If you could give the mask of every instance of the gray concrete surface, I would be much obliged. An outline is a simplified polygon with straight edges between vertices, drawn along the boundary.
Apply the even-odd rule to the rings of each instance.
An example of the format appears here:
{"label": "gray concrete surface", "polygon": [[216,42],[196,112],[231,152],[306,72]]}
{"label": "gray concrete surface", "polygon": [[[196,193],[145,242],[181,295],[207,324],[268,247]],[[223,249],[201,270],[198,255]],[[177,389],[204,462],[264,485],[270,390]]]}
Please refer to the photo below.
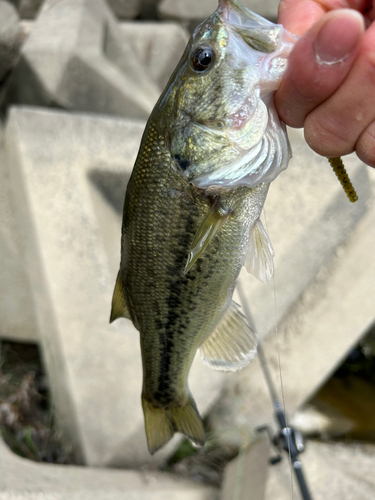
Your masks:
{"label": "gray concrete surface", "polygon": [[[159,7],[159,11],[161,15],[167,18],[174,18],[186,20],[202,20],[212,14],[216,9],[218,4],[218,0],[161,0]],[[279,2],[278,0],[266,0],[258,3],[256,0],[241,0],[242,4],[258,14],[271,20],[276,22]]]}
{"label": "gray concrete surface", "polygon": [[14,202],[9,180],[9,173],[6,163],[6,156],[4,146],[4,129],[0,122],[0,257],[0,334],[2,338],[20,341],[36,341],[38,331],[30,287],[20,249],[22,238],[16,222]]}
{"label": "gray concrete surface", "polygon": [[41,8],[43,1],[44,0],[20,0],[18,4],[18,11],[21,18],[22,19],[34,19],[38,14]]}
{"label": "gray concrete surface", "polygon": [[[274,279],[265,286],[256,280],[243,269],[241,275],[241,279],[258,332],[264,337],[284,316],[310,283],[314,280],[320,268],[332,258],[337,248],[345,242],[367,209],[372,193],[369,183],[369,175],[374,173],[353,155],[345,157],[345,163],[360,200],[353,204],[349,202],[326,159],[317,155],[309,148],[304,139],[302,130],[288,129],[293,151],[293,157],[288,168],[271,184],[262,217],[275,251],[275,270]],[[274,292],[276,296],[276,308],[275,303]]]}
{"label": "gray concrete surface", "polygon": [[[121,42],[127,49],[132,51],[132,58],[140,64],[152,82],[156,84],[160,92],[163,90],[180,59],[189,40],[189,33],[179,23],[169,22],[130,22],[129,21],[119,23]],[[35,22],[28,20],[21,20],[21,25],[23,36],[27,37],[33,29]]]}
{"label": "gray concrete surface", "polygon": [[16,103],[55,107],[140,118],[147,118],[159,95],[159,89],[152,82],[142,66],[134,57],[130,47],[122,43],[121,32],[113,15],[104,0],[77,0],[73,3],[69,0],[47,0],[33,26],[21,52],[21,58],[14,71],[10,82],[5,104]]}
{"label": "gray concrete surface", "polygon": [[299,431],[305,436],[310,436],[314,437],[318,436],[323,438],[328,436],[333,438],[337,437],[341,437],[346,435],[353,430],[354,424],[353,420],[342,415],[340,411],[327,405],[321,404],[319,408],[308,404],[296,410],[290,421],[292,426]]}
{"label": "gray concrete surface", "polygon": [[[307,450],[301,457],[303,468],[313,500],[372,500],[375,496],[374,460],[375,454],[375,445],[355,443],[328,443],[309,441],[307,445]],[[264,500],[288,500],[293,499],[298,500],[302,498],[295,480],[291,484],[291,473],[288,461],[284,458],[283,462],[269,468],[269,475]]]}
{"label": "gray concrete surface", "polygon": [[[84,463],[92,465],[131,466],[160,463],[173,449],[178,440],[151,458],[147,450],[140,399],[142,378],[138,334],[130,321],[122,319],[109,326],[110,303],[119,264],[121,214],[125,187],[135,159],[144,125],[140,122],[27,108],[12,108],[6,132],[7,158],[16,210],[16,217],[22,236],[22,257],[30,285],[46,367],[59,419]],[[208,370],[198,359],[191,372],[190,387],[203,414],[217,397],[224,378],[223,374]]]}
{"label": "gray concrete surface", "polygon": [[15,7],[6,1],[1,0],[0,3],[0,83],[8,72],[15,64],[19,55],[19,48],[21,41],[21,29],[19,21],[19,17],[15,8]]}
{"label": "gray concrete surface", "polygon": [[[127,320],[108,326],[111,295],[119,261],[120,221],[124,191],[137,151],[144,122],[21,108],[11,111],[6,140],[7,151],[0,145],[0,336],[41,342],[59,421],[83,462],[97,466],[154,466],[163,461],[176,444],[177,440],[151,460],[146,449],[140,400],[141,374],[138,334]],[[280,388],[279,355],[287,412],[291,415],[322,384],[349,350],[375,320],[373,305],[374,266],[370,250],[375,242],[373,190],[375,177],[353,156],[345,161],[361,200],[353,206],[348,202],[326,160],[311,153],[298,130],[290,133],[295,155],[289,168],[272,186],[266,204],[266,226],[275,249],[275,280],[265,287],[243,271],[242,278],[256,324],[265,342],[265,348],[276,383]],[[14,101],[147,118],[160,88],[164,86],[185,45],[187,34],[175,24],[123,24],[120,28],[104,3],[98,0],[47,0],[40,17],[32,26],[9,94]],[[0,499],[65,499],[170,498],[214,498],[217,492],[183,483],[170,483],[166,476],[32,464],[5,452],[0,441]],[[191,374],[191,387],[201,411],[210,408],[225,380],[228,385],[210,420],[218,430],[235,425],[272,423],[272,409],[258,360],[240,374],[221,375],[204,368],[198,359]],[[304,462],[315,499],[371,499],[375,494],[370,468],[375,448],[310,443]],[[162,0],[159,10],[167,17],[186,20],[206,17],[216,8],[217,3]],[[290,471],[282,465],[272,470],[265,498],[291,498]],[[240,494],[251,489],[252,460],[238,487],[239,460],[229,466],[223,495]],[[249,7],[271,19],[275,14],[275,3]],[[264,484],[262,464],[258,493]],[[278,324],[278,335],[272,334],[274,322]]]}
{"label": "gray concrete surface", "polygon": [[[21,229],[26,224],[29,241],[22,241],[19,261],[25,265],[28,286],[35,303],[39,330],[47,339],[47,363],[61,416],[88,463],[115,465],[147,461],[142,418],[139,406],[140,368],[133,355],[128,354],[130,364],[125,368],[122,350],[129,353],[138,352],[138,336],[122,337],[119,325],[107,326],[107,319],[113,284],[119,261],[120,216],[126,181],[120,177],[123,171],[129,177],[144,125],[113,119],[72,116],[62,113],[50,113],[29,109],[14,109],[8,128],[8,144],[12,165],[18,165],[18,177],[13,177],[13,191],[25,208],[18,216]],[[366,211],[370,190],[365,168],[354,159],[349,160],[353,180],[359,189],[360,201],[357,205],[350,205],[325,161],[316,156],[308,169],[298,169],[297,164],[305,164],[310,153],[296,131],[293,142],[295,151],[294,164],[272,186],[266,208],[268,229],[276,251],[276,317],[272,282],[267,288],[245,272],[244,277],[251,308],[261,333],[269,332],[276,318],[279,323],[315,277],[323,264],[331,259],[337,247],[342,244]],[[288,367],[283,366],[283,374],[291,379],[287,383],[288,398],[293,393],[293,409],[312,391],[363,330],[363,324],[360,329],[351,330],[321,356],[316,352],[317,360],[309,366],[312,371],[304,383],[295,384],[295,378],[316,348],[313,344],[321,340],[301,331],[280,340],[282,359],[288,359]],[[235,392],[240,384],[242,397],[224,401],[235,413],[249,397],[253,401],[246,417],[258,424],[270,416],[270,406],[258,360],[243,373],[224,377]],[[124,381],[129,377],[137,387],[129,386],[131,405],[123,395],[109,422],[104,408],[108,408],[120,398],[107,390],[107,384],[117,386],[117,378]],[[221,375],[201,367],[208,387],[218,387]],[[275,366],[276,338],[271,336],[266,347]],[[85,418],[94,414],[96,405],[102,409],[102,418],[85,425]],[[207,393],[204,389],[201,399],[198,393],[198,406],[205,407],[215,398],[213,393],[204,404]],[[94,382],[98,373],[106,373],[97,394]],[[132,417],[129,407],[138,407],[139,414],[129,427]],[[103,342],[106,342],[107,355],[97,360]],[[118,361],[112,357],[118,339],[120,343]],[[67,371],[66,381],[61,382],[60,367]],[[324,321],[321,317],[321,338],[325,340]],[[55,206],[51,204],[51,196],[57,188]],[[80,292],[79,301],[72,293],[72,287]],[[117,336],[106,337],[113,327]],[[241,407],[236,419],[245,418]],[[123,437],[118,446],[117,428]],[[65,337],[65,331],[72,331],[73,341],[70,336]],[[309,345],[308,358],[302,355]],[[125,320],[121,320],[129,329],[133,327]],[[93,253],[87,250],[94,247],[100,249]],[[77,408],[76,415],[67,401]],[[41,147],[47,140],[48,150]],[[102,440],[109,443],[102,449]],[[286,332],[290,324],[286,318]],[[63,248],[64,259],[59,258]],[[81,379],[86,370],[87,378]],[[78,169],[71,166],[73,160]],[[35,269],[39,261],[41,269]],[[193,376],[192,389],[195,394]]]}
{"label": "gray concrete surface", "polygon": [[131,19],[136,18],[139,14],[141,10],[142,4],[142,0],[107,0],[108,4],[113,11],[116,16],[120,19]]}
{"label": "gray concrete surface", "polygon": [[44,0],[6,0],[15,6],[21,19],[34,19],[39,11]]}
{"label": "gray concrete surface", "polygon": [[22,32],[22,36],[25,41],[26,39],[30,33],[35,23],[34,20],[30,20],[29,19],[25,20],[20,20],[20,23]]}
{"label": "gray concrete surface", "polygon": [[0,500],[7,500],[152,500],[217,500],[218,492],[213,488],[197,485],[187,480],[182,480],[165,473],[149,471],[114,470],[62,465],[56,465],[37,463],[18,457],[7,448],[0,436]]}
{"label": "gray concrete surface", "polygon": [[227,465],[225,470],[221,494],[221,500],[264,500],[265,493],[268,476],[268,461],[270,453],[270,446],[267,437],[257,440],[248,447],[243,447],[240,451],[239,456],[233,460]]}
{"label": "gray concrete surface", "polygon": [[[277,335],[273,329],[264,341],[264,349],[268,358],[269,365],[281,399],[281,390],[280,371],[282,378],[282,387],[287,413],[291,416],[326,380],[375,321],[373,290],[375,279],[375,264],[370,250],[375,240],[375,204],[372,197],[367,203],[369,207],[356,226],[349,229],[340,222],[339,214],[333,215],[332,220],[338,223],[337,231],[345,231],[345,236],[342,245],[320,269],[318,268],[314,279],[282,320],[278,313],[282,290],[276,288],[276,315],[270,307],[268,314],[277,319]],[[273,422],[270,399],[258,358],[249,367],[233,376],[225,396],[221,398],[210,417],[216,428],[247,423],[254,426]],[[374,172],[362,165],[362,171],[368,170],[372,180],[363,180],[372,191],[374,184]],[[318,234],[310,229],[308,233],[311,240],[315,239],[320,240]],[[274,301],[272,287],[270,301]],[[276,266],[276,284],[279,281]],[[285,239],[289,245],[293,241]],[[324,229],[323,220],[320,229]],[[268,211],[268,222],[271,217]],[[324,188],[328,192],[328,184]],[[254,309],[250,301],[250,308]]]}
{"label": "gray concrete surface", "polygon": [[178,23],[135,22],[120,23],[123,43],[132,49],[134,56],[142,65],[149,75],[152,81],[158,84],[160,90],[163,90],[180,59],[184,51],[189,39],[189,33]]}
{"label": "gray concrete surface", "polygon": [[[143,420],[139,405],[140,371],[137,335],[123,336],[120,325],[107,326],[110,299],[119,259],[120,214],[126,181],[122,174],[130,175],[143,128],[142,124],[114,119],[72,115],[20,108],[12,111],[8,129],[9,158],[12,165],[12,190],[19,207],[17,219],[23,238],[19,249],[38,320],[38,330],[43,339],[47,366],[59,414],[81,454],[82,460],[90,464],[127,465],[149,460],[144,441]],[[362,200],[356,205],[349,204],[329,167],[316,158],[307,171],[292,166],[271,187],[267,224],[276,252],[276,283],[277,312],[275,317],[273,289],[257,283],[253,277],[245,274],[251,308],[262,333],[270,331],[275,318],[279,323],[316,275],[323,264],[331,259],[337,247],[343,243],[365,212],[370,191],[365,168],[353,159],[348,161]],[[280,338],[281,357],[289,361],[283,368],[289,410],[294,409],[322,380],[364,329],[363,318],[359,328],[343,328],[345,332],[320,354],[319,341],[326,341],[327,321],[335,324],[336,318],[330,307],[328,316],[317,313],[321,325],[318,337],[311,335],[311,327],[300,331],[286,318]],[[244,373],[224,377],[235,392],[234,401],[224,399],[223,403],[236,413],[236,420],[247,419],[258,424],[270,418],[270,404],[257,359]],[[192,388],[200,408],[207,408],[214,399],[223,376],[200,366],[197,362],[197,377],[192,376]],[[272,364],[276,366],[277,339],[269,337],[266,351],[272,354]],[[307,163],[299,148],[305,147],[298,137],[294,139],[296,163]],[[300,376],[314,352],[316,357],[308,366],[306,379]],[[303,300],[297,319],[306,314]],[[208,387],[199,387],[199,377],[203,377]],[[122,319],[125,329],[134,330],[128,321]],[[153,460],[162,460],[169,449]],[[360,307],[368,307],[359,296]],[[286,196],[293,196],[292,201],[284,202]],[[334,294],[330,303],[338,303]],[[251,399],[251,409],[244,402]],[[242,398],[237,396],[238,385]]]}

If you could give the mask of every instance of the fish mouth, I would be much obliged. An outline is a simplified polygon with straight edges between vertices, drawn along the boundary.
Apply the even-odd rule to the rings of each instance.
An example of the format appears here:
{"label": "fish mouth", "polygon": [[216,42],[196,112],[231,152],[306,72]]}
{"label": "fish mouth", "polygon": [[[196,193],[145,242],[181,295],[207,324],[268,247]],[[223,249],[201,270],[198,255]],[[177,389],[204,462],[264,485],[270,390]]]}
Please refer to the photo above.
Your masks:
{"label": "fish mouth", "polygon": [[236,0],[220,0],[217,11],[222,22],[232,31],[240,35],[247,45],[260,52],[267,53],[271,53],[278,52],[278,56],[287,57],[291,49],[298,38],[284,29],[282,25],[275,24],[262,17],[245,7]]}
{"label": "fish mouth", "polygon": [[230,19],[230,14],[231,10],[236,9],[237,6],[232,4],[231,0],[220,0],[219,3],[217,10],[219,14],[223,21],[228,22]]}
{"label": "fish mouth", "polygon": [[256,14],[240,4],[235,0],[221,0],[218,7],[218,12],[221,19],[229,31],[239,35],[246,44],[251,48],[257,51],[265,54],[275,52],[280,46],[280,42],[282,37],[283,27],[279,25],[276,25]]}
{"label": "fish mouth", "polygon": [[243,26],[250,25],[254,28],[254,24],[263,25],[274,25],[274,24],[248,9],[248,8],[239,3],[237,0],[220,0],[217,10],[223,22],[239,26]]}

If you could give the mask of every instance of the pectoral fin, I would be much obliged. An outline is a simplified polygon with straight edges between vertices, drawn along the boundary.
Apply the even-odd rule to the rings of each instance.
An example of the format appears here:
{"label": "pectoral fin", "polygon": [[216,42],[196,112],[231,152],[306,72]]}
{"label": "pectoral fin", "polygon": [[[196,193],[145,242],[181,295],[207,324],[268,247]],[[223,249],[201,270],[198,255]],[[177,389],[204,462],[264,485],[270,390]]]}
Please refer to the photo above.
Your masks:
{"label": "pectoral fin", "polygon": [[227,217],[229,212],[225,212],[220,210],[219,202],[214,204],[203,221],[194,238],[188,257],[184,272],[185,275],[192,267],[199,257],[201,257],[206,248],[223,225]]}
{"label": "pectoral fin", "polygon": [[121,272],[119,270],[117,277],[114,291],[112,301],[112,305],[110,319],[110,323],[121,317],[131,319],[125,299],[125,295],[124,295],[121,276]]}
{"label": "pectoral fin", "polygon": [[259,218],[252,227],[250,237],[248,250],[245,263],[245,266],[248,272],[252,274],[259,280],[266,284],[271,278],[273,276],[274,268],[273,260],[274,252],[270,239]]}
{"label": "pectoral fin", "polygon": [[236,371],[246,366],[254,357],[257,351],[257,342],[254,334],[247,322],[246,318],[241,312],[238,306],[233,300],[213,332],[204,342],[200,347],[201,356],[203,363],[213,369],[221,371]]}

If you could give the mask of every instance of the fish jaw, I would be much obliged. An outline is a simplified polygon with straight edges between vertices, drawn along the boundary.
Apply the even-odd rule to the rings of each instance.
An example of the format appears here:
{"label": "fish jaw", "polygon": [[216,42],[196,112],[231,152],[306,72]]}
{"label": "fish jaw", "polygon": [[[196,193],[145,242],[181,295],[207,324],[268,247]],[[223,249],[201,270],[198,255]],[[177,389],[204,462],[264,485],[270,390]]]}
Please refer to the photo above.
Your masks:
{"label": "fish jaw", "polygon": [[236,0],[219,0],[218,7],[216,11],[225,22],[235,25],[246,26],[252,26],[250,27],[259,26],[271,27],[274,26],[281,26],[274,23],[257,14],[246,7]]}
{"label": "fish jaw", "polygon": [[[261,89],[261,96],[265,95],[277,89],[287,65],[287,60],[292,49],[299,37],[289,32],[281,25],[275,24],[251,11],[247,8],[235,0],[220,0],[217,11],[221,19],[229,32],[233,34],[237,33],[252,48],[264,54],[270,54],[269,57],[257,57],[255,64],[261,64],[261,71],[266,75],[258,81]],[[241,48],[234,52],[239,53]]]}

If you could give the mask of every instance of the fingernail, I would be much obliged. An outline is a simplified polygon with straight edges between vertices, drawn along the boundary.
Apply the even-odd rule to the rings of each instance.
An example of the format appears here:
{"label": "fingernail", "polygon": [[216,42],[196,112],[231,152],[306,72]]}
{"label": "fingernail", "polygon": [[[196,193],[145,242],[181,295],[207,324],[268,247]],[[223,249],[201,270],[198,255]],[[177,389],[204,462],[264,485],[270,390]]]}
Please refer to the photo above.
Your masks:
{"label": "fingernail", "polygon": [[356,47],[358,41],[364,31],[364,24],[363,17],[357,12],[350,9],[344,9],[339,12],[332,13],[333,17],[327,20],[320,29],[314,43],[314,47],[317,61],[319,63],[332,64],[341,62],[347,58],[352,50]]}

